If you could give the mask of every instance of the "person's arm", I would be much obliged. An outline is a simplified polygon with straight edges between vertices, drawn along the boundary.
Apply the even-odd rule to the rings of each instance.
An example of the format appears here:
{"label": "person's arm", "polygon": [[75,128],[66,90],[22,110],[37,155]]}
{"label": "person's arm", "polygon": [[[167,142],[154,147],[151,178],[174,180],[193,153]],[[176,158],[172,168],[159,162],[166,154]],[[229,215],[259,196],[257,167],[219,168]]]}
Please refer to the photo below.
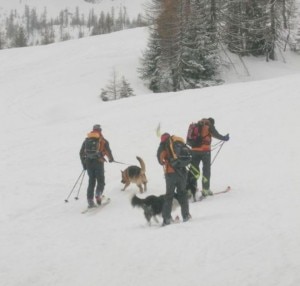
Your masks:
{"label": "person's arm", "polygon": [[214,125],[211,124],[209,129],[212,136],[213,137],[220,140],[224,141],[228,141],[229,139],[229,134],[227,134],[224,136],[220,134],[217,130]]}
{"label": "person's arm", "polygon": [[113,158],[112,152],[109,145],[109,143],[105,138],[105,149],[104,151],[106,156],[108,157],[109,161],[109,162],[113,162],[114,160],[114,156]]}
{"label": "person's arm", "polygon": [[86,170],[86,163],[85,148],[85,140],[82,144],[79,154],[82,165],[84,170]]}

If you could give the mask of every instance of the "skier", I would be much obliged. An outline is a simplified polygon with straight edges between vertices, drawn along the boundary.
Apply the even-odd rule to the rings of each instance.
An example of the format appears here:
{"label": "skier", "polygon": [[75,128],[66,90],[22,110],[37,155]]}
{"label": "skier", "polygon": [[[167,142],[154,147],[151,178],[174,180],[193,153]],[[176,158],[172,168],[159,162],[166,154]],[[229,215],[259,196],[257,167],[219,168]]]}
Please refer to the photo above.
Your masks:
{"label": "skier", "polygon": [[[197,145],[192,147],[192,161],[191,163],[198,171],[200,174],[200,163],[202,160],[202,195],[205,196],[213,195],[213,193],[210,189],[211,167],[211,145],[212,137],[224,141],[229,141],[229,134],[223,136],[216,130],[215,125],[215,121],[212,117],[207,119],[201,119],[202,127],[200,133],[201,138],[201,142]],[[188,177],[189,175],[188,182],[194,181],[195,186],[197,186],[197,182],[193,175],[189,171]]]}
{"label": "skier", "polygon": [[163,220],[163,226],[169,225],[172,220],[171,216],[172,206],[175,190],[176,191],[179,203],[181,207],[181,211],[182,217],[184,222],[188,221],[191,217],[189,213],[188,194],[187,196],[186,185],[187,172],[185,167],[181,167],[177,168],[172,166],[171,162],[173,158],[171,152],[170,148],[171,138],[179,138],[175,136],[171,136],[167,133],[161,134],[161,141],[157,151],[157,157],[159,164],[163,165],[165,174],[166,186],[166,193],[162,212]]}
{"label": "skier", "polygon": [[[89,181],[87,191],[87,195],[88,207],[91,208],[96,206],[94,202],[94,191],[95,193],[95,199],[97,204],[101,206],[101,200],[105,185],[104,167],[105,157],[107,157],[110,163],[114,161],[113,156],[111,150],[109,146],[109,142],[103,136],[101,127],[99,124],[95,124],[92,131],[88,133],[86,138],[83,143],[80,150],[80,157],[83,168],[87,171],[89,177]],[[95,190],[96,182],[97,182],[96,192]]]}

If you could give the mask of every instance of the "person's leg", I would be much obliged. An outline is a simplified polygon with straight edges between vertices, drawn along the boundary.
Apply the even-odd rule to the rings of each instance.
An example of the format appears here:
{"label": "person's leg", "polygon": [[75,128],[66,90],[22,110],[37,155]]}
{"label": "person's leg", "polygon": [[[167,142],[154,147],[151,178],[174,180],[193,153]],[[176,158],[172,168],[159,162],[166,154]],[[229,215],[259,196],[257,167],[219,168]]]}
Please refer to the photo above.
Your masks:
{"label": "person's leg", "polygon": [[95,170],[94,167],[93,162],[89,161],[87,163],[87,171],[89,178],[88,186],[87,191],[87,199],[89,206],[93,206],[94,188],[95,190],[96,180]]}
{"label": "person's leg", "polygon": [[210,190],[210,186],[211,170],[211,154],[210,152],[206,152],[202,154],[203,170],[202,187],[204,191],[208,191],[207,194],[207,195],[211,195],[212,194]]}
{"label": "person's leg", "polygon": [[101,196],[104,190],[105,184],[104,167],[104,163],[102,162],[97,162],[97,167],[96,165],[95,173],[97,181],[96,194],[96,196]]}
{"label": "person's leg", "polygon": [[95,196],[96,201],[98,205],[100,205],[102,201],[102,195],[104,190],[105,184],[104,167],[104,163],[102,162],[97,162],[97,163],[96,167],[95,172],[97,183],[96,191]]}
{"label": "person's leg", "polygon": [[187,221],[189,218],[190,217],[189,210],[188,196],[186,188],[186,181],[187,175],[185,169],[184,172],[180,173],[177,175],[177,179],[176,190],[178,198],[178,201],[181,207],[181,212],[183,220],[183,221]]}
{"label": "person's leg", "polygon": [[162,214],[164,222],[163,224],[170,224],[171,222],[171,215],[174,192],[176,187],[176,174],[172,173],[171,174],[167,174],[165,175],[166,183],[166,193],[163,207]]}

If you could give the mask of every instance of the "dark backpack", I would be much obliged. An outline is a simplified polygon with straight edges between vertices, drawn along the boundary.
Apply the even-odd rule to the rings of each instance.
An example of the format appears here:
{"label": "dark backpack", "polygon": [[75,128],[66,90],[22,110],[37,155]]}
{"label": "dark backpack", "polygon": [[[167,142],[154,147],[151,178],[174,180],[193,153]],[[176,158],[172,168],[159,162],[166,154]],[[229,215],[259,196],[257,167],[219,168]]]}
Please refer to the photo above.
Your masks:
{"label": "dark backpack", "polygon": [[188,166],[191,163],[192,159],[192,154],[190,148],[185,144],[184,140],[180,137],[175,136],[171,136],[168,141],[169,141],[169,149],[171,157],[169,161],[172,167],[175,168],[180,168]]}
{"label": "dark backpack", "polygon": [[99,138],[91,137],[90,138],[86,138],[85,143],[85,150],[86,158],[91,159],[95,159],[99,157],[99,150],[100,142]]}
{"label": "dark backpack", "polygon": [[203,123],[204,122],[200,121],[196,123],[191,123],[189,126],[186,139],[187,145],[191,146],[192,147],[200,146],[202,143],[202,139],[203,139],[201,135],[203,124]]}

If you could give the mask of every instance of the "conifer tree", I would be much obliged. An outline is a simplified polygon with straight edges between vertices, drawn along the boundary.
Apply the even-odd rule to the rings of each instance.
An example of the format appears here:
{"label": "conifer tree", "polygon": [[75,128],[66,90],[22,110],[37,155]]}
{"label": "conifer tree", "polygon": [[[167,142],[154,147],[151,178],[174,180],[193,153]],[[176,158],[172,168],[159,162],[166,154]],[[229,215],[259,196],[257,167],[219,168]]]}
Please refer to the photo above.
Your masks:
{"label": "conifer tree", "polygon": [[79,8],[77,5],[75,9],[75,14],[72,18],[71,23],[71,25],[77,26],[81,25],[80,15]]}
{"label": "conifer tree", "polygon": [[53,25],[49,25],[44,29],[44,33],[42,34],[41,43],[42,45],[46,45],[49,44],[54,43],[55,39],[55,35],[53,27]]}
{"label": "conifer tree", "polygon": [[283,49],[283,35],[285,34],[284,29],[287,29],[291,24],[291,8],[294,4],[294,0],[250,0],[246,1],[240,0],[230,0],[223,4],[223,19],[225,29],[222,30],[223,41],[228,44],[229,50],[242,56],[251,54],[256,56],[265,55],[267,60],[271,59],[275,59],[275,48]]}
{"label": "conifer tree", "polygon": [[13,11],[11,9],[9,17],[6,20],[6,34],[8,38],[8,39],[12,39],[16,33],[18,28],[18,27],[15,23],[15,16]]}
{"label": "conifer tree", "polygon": [[30,31],[32,34],[35,29],[39,29],[38,18],[37,14],[36,9],[32,8],[34,9],[31,9],[30,14]]}
{"label": "conifer tree", "polygon": [[147,47],[145,51],[143,51],[143,55],[141,59],[141,66],[138,70],[140,77],[148,83],[149,89],[156,93],[157,92],[161,92],[161,84],[162,74],[159,65],[161,53],[160,43],[158,37],[157,30],[153,29],[150,34]]}
{"label": "conifer tree", "polygon": [[21,26],[19,28],[18,26],[17,33],[15,35],[13,45],[15,47],[26,47],[27,45],[27,37],[25,33],[25,29]]}
{"label": "conifer tree", "polygon": [[193,88],[210,85],[216,83],[216,76],[219,65],[217,30],[215,22],[215,8],[206,4],[200,0],[191,1],[191,8],[187,18],[188,19],[184,33],[183,50],[182,62],[183,62],[182,74],[185,82],[184,87],[187,88]]}
{"label": "conifer tree", "polygon": [[132,96],[134,96],[135,95],[132,88],[131,87],[129,83],[125,78],[123,75],[120,86],[120,98],[126,98]]}
{"label": "conifer tree", "polygon": [[5,45],[4,34],[0,29],[0,50],[4,48]]}
{"label": "conifer tree", "polygon": [[141,72],[142,78],[149,80],[149,88],[155,92],[166,91],[175,91],[190,88],[194,88],[213,84],[218,67],[218,51],[216,23],[216,8],[210,5],[215,1],[207,3],[202,0],[158,1],[154,0],[150,12],[154,19],[153,30],[150,35],[150,40],[146,51],[143,55]]}

